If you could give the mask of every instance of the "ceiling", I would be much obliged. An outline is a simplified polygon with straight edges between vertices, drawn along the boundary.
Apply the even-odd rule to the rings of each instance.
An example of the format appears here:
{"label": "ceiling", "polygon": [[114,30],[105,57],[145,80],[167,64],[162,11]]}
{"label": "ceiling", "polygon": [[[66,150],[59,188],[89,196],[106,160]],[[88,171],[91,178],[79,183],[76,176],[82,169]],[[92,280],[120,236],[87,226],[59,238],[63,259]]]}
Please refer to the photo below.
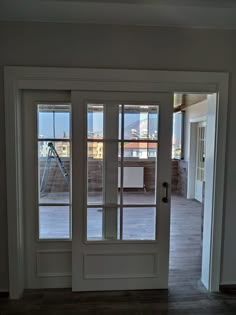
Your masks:
{"label": "ceiling", "polygon": [[178,27],[205,28],[230,29],[236,29],[236,0],[0,0],[0,21],[29,21],[52,22],[81,23],[128,25],[165,26]]}

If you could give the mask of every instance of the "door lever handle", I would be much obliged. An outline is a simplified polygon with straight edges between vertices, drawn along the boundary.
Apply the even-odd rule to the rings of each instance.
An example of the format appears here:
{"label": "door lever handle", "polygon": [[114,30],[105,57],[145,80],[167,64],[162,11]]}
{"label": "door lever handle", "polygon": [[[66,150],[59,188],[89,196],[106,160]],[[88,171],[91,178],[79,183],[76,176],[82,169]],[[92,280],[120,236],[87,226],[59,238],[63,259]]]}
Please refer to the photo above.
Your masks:
{"label": "door lever handle", "polygon": [[164,182],[162,185],[164,189],[164,197],[162,199],[163,204],[164,203],[168,203],[168,190],[169,186],[167,182]]}

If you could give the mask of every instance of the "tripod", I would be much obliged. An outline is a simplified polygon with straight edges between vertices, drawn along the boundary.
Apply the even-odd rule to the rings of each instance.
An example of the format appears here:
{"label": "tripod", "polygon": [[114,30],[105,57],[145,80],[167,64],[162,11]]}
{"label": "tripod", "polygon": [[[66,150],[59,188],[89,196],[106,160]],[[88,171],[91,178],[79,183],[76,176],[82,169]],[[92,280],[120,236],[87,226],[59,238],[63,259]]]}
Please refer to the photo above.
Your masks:
{"label": "tripod", "polygon": [[69,174],[65,167],[52,142],[49,142],[48,145],[49,149],[47,158],[41,181],[40,186],[40,192],[45,194],[47,185],[49,172],[51,163],[52,160],[56,160],[57,163],[64,178],[66,183],[69,184]]}

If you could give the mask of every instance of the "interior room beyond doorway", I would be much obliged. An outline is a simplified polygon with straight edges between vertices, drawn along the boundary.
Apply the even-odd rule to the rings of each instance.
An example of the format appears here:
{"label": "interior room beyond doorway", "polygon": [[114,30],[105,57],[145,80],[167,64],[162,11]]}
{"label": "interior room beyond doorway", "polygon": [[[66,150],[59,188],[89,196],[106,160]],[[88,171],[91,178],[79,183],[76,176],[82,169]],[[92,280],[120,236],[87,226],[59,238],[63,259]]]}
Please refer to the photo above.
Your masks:
{"label": "interior room beyond doorway", "polygon": [[[206,154],[206,144],[208,113],[209,111],[208,105],[211,101],[212,95],[202,94],[175,94],[174,101],[173,128],[172,155],[172,192],[171,215],[170,254],[170,274],[169,281],[170,285],[177,285],[181,282],[193,286],[199,286],[202,274],[202,254],[203,242],[204,220],[205,186],[206,182],[205,173],[205,164],[208,157]],[[213,130],[214,126],[208,126],[208,133],[210,128]]]}

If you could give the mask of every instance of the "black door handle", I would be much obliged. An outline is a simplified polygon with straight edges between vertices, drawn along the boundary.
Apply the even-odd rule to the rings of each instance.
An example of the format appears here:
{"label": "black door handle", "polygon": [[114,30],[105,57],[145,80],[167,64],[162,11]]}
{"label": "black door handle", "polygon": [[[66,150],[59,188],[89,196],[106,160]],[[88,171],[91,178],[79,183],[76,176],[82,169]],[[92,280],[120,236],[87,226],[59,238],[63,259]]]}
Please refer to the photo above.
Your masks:
{"label": "black door handle", "polygon": [[169,186],[167,182],[164,182],[162,185],[164,189],[165,193],[164,192],[164,197],[162,199],[163,204],[164,203],[168,203],[168,188]]}

